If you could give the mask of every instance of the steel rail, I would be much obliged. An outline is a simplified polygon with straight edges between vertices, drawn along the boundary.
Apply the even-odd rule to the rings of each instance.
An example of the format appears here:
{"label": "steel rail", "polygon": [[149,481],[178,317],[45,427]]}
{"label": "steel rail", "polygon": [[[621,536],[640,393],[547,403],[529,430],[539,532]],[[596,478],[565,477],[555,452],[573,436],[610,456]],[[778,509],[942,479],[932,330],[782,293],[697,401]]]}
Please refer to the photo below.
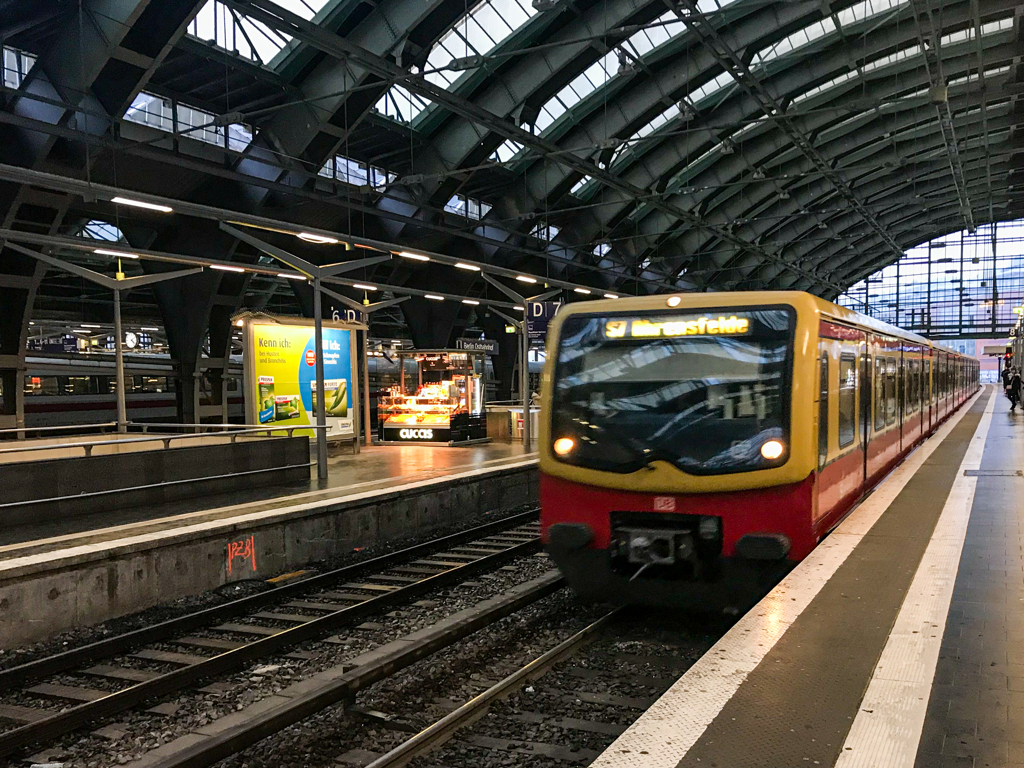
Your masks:
{"label": "steel rail", "polygon": [[339,580],[352,578],[369,571],[382,570],[407,560],[466,541],[484,537],[492,533],[515,527],[536,518],[537,513],[535,509],[496,521],[323,573],[313,577],[275,587],[262,592],[95,642],[0,671],[0,690],[8,689],[91,662],[125,653],[134,649],[175,635],[192,631],[280,600],[330,585]]}
{"label": "steel rail", "polygon": [[49,743],[65,735],[95,722],[138,706],[148,701],[194,685],[208,678],[225,673],[249,662],[272,655],[282,650],[316,638],[328,632],[434,590],[456,583],[471,575],[489,570],[513,557],[539,550],[539,538],[509,548],[425,578],[409,585],[339,610],[248,644],[118,691],[99,699],[72,707],[51,717],[0,734],[0,756],[5,756],[18,749],[36,743]]}
{"label": "steel rail", "polygon": [[288,727],[337,703],[352,700],[359,691],[468,636],[563,588],[565,581],[557,572],[552,572],[499,597],[490,599],[486,608],[467,611],[467,615],[455,622],[442,622],[432,630],[420,630],[417,638],[369,663],[358,667],[306,693],[197,743],[187,746],[178,753],[152,763],[150,768],[203,768],[237,753]]}
{"label": "steel rail", "polygon": [[619,613],[621,609],[616,608],[580,631],[488,689],[449,714],[369,764],[365,768],[400,768],[416,757],[424,755],[447,740],[459,729],[472,723],[484,714],[494,702],[509,695],[525,682],[539,678],[556,664],[574,653]]}

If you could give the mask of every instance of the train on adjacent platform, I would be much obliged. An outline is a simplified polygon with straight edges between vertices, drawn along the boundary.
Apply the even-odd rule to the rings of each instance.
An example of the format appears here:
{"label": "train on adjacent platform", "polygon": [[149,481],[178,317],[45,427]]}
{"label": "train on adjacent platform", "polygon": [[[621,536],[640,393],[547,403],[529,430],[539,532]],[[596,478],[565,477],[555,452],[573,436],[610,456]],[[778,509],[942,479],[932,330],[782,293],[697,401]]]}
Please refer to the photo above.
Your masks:
{"label": "train on adjacent platform", "polygon": [[979,362],[934,344],[929,340],[799,291],[664,295],[572,304],[555,317],[549,336],[539,440],[542,539],[574,591],[589,599],[717,610],[747,606],[813,550],[867,492],[979,388]]}

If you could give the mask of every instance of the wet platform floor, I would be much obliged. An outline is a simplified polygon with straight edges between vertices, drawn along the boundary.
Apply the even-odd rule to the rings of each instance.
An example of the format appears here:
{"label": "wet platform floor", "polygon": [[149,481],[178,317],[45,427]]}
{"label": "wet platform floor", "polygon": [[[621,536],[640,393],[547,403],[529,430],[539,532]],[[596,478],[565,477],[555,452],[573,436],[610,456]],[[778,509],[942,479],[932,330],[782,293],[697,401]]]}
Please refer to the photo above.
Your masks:
{"label": "wet platform floor", "polygon": [[[345,454],[329,457],[329,477],[323,484],[317,480],[315,467],[311,467],[311,476],[309,482],[252,489],[247,491],[208,495],[200,498],[134,508],[118,509],[72,517],[45,519],[24,526],[0,526],[0,559],[24,553],[24,544],[112,528],[119,528],[146,521],[165,521],[168,526],[178,525],[185,515],[195,521],[237,514],[232,508],[245,504],[248,512],[378,490],[390,489],[396,485],[437,478],[452,473],[498,466],[526,458],[521,444],[492,442],[463,447],[416,445],[362,447],[360,454]],[[203,511],[211,514],[198,517]]]}

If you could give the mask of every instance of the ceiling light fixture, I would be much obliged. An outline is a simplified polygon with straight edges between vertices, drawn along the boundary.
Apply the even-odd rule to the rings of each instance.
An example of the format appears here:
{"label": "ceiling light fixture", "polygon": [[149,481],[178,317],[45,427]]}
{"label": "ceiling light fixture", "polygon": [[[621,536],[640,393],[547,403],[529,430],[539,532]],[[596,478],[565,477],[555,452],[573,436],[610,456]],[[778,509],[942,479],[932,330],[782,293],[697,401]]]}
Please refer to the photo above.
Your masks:
{"label": "ceiling light fixture", "polygon": [[301,232],[296,236],[300,239],[306,242],[314,244],[337,244],[341,241],[333,237],[318,235],[313,233]]}
{"label": "ceiling light fixture", "polygon": [[164,205],[151,203],[118,196],[111,199],[111,202],[118,204],[166,213],[173,213],[173,208]]}
{"label": "ceiling light fixture", "polygon": [[103,326],[92,324],[85,324],[83,323],[81,327],[84,328],[95,329],[99,329]]}
{"label": "ceiling light fixture", "polygon": [[286,273],[278,273],[277,276],[282,278],[296,280],[302,280],[306,279],[305,276],[299,273]]}
{"label": "ceiling light fixture", "polygon": [[127,252],[123,252],[106,249],[94,249],[93,253],[101,255],[107,255],[121,258],[136,259],[141,258],[138,254]]}
{"label": "ceiling light fixture", "polygon": [[515,279],[520,282],[532,284],[537,284],[537,279],[529,276],[523,275],[518,275]]}
{"label": "ceiling light fixture", "polygon": [[443,301],[446,299],[442,296],[433,294],[424,294],[424,298],[431,300],[438,301]]}
{"label": "ceiling light fixture", "polygon": [[416,253],[403,251],[398,254],[400,257],[412,260],[420,261],[425,262],[429,262],[430,258],[424,255]]}
{"label": "ceiling light fixture", "polygon": [[585,295],[590,295],[591,293],[592,292],[588,289],[582,288],[576,287],[578,288],[574,288],[574,292]]}
{"label": "ceiling light fixture", "polygon": [[525,311],[525,309],[523,306],[516,305],[512,308],[515,310],[520,311]]}
{"label": "ceiling light fixture", "polygon": [[463,304],[472,305],[479,305],[480,302],[476,300],[468,299],[463,299],[462,302]]}
{"label": "ceiling light fixture", "polygon": [[460,269],[477,272],[481,271],[481,268],[478,266],[461,262],[457,262],[454,266]]}
{"label": "ceiling light fixture", "polygon": [[375,291],[379,289],[375,286],[366,284],[361,284],[355,283],[352,287],[357,289],[371,291]]}
{"label": "ceiling light fixture", "polygon": [[614,299],[618,299],[619,297],[620,296],[610,293],[605,293],[603,298]]}
{"label": "ceiling light fixture", "polygon": [[210,267],[217,270],[231,272],[240,273],[244,273],[245,269],[238,267],[231,266],[218,264],[211,264]]}

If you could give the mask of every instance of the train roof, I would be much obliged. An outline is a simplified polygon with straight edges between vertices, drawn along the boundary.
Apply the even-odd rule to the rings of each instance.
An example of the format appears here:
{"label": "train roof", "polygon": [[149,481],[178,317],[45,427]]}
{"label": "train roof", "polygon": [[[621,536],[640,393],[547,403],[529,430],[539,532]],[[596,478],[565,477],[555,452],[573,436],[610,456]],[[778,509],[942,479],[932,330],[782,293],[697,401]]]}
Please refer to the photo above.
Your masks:
{"label": "train roof", "polygon": [[650,295],[643,297],[624,297],[617,299],[600,299],[592,301],[576,302],[566,307],[559,315],[612,311],[616,312],[646,310],[656,307],[663,308],[670,297],[679,297],[681,303],[675,308],[704,307],[734,307],[758,305],[789,304],[808,311],[813,311],[836,320],[860,326],[890,336],[925,345],[934,346],[933,342],[922,336],[830,302],[808,293],[799,291],[737,291],[733,292],[694,292]]}

